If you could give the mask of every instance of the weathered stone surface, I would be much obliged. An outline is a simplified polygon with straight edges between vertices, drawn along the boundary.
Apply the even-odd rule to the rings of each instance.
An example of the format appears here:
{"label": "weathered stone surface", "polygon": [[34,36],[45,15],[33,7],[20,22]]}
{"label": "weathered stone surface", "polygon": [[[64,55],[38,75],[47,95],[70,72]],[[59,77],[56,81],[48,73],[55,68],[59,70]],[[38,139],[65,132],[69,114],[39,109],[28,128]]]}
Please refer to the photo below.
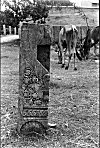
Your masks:
{"label": "weathered stone surface", "polygon": [[20,133],[26,135],[36,133],[43,134],[44,131],[45,133],[44,127],[41,123],[40,125],[40,122],[36,121],[31,121],[33,120],[29,121],[28,121],[23,124],[20,130]]}
{"label": "weathered stone surface", "polygon": [[[48,26],[41,25],[39,26],[32,24],[25,23],[22,27],[21,36],[21,46],[19,56],[19,101],[19,114],[18,129],[19,133],[21,132],[24,134],[28,134],[32,131],[33,132],[39,132],[41,127],[47,128],[48,118],[48,113],[49,93],[49,84],[49,80],[48,76],[45,76],[49,73],[50,67],[50,46],[51,42],[50,37],[48,31]],[[47,91],[46,95],[45,96],[44,91]]]}

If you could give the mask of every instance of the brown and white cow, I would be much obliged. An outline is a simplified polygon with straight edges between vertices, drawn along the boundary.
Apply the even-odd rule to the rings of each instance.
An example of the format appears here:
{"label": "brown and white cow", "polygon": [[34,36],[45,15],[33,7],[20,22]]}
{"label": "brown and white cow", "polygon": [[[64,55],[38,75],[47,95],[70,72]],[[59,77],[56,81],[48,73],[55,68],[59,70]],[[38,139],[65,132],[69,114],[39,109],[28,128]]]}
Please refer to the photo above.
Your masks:
{"label": "brown and white cow", "polygon": [[96,55],[97,54],[96,49],[97,51],[97,43],[99,42],[100,36],[99,38],[100,34],[100,27],[98,26],[96,27],[95,27],[92,29],[88,28],[84,42],[82,47],[80,51],[81,52],[81,56],[87,59],[88,59],[89,54],[90,50],[90,47],[91,49],[94,45],[94,54]]}
{"label": "brown and white cow", "polygon": [[[74,53],[74,70],[77,70],[75,66],[75,56],[76,54],[80,61],[81,60],[82,60],[77,51],[76,48],[77,41],[78,37],[78,31],[75,25],[66,25],[60,30],[59,35],[59,41],[58,45],[59,49],[58,55],[59,59],[58,57],[59,61],[59,64],[62,64],[61,68],[62,67],[63,69],[64,65],[66,70],[67,69],[69,68],[69,64],[73,53]],[[68,53],[68,64],[65,66],[65,57],[67,51]]]}

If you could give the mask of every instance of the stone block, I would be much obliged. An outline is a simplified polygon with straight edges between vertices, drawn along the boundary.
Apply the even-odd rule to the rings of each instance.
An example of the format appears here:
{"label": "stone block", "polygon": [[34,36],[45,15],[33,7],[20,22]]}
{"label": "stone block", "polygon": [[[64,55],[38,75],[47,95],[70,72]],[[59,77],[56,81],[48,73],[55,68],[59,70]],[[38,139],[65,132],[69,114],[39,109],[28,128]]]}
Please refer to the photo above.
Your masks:
{"label": "stone block", "polygon": [[[22,134],[28,134],[36,132],[40,132],[42,133],[47,128],[48,124],[48,113],[49,93],[49,84],[49,80],[46,75],[49,74],[50,68],[50,48],[51,40],[48,31],[48,26],[31,24],[27,23],[23,23],[23,25],[21,28],[21,42],[19,56],[19,98],[18,103],[19,113],[18,128],[18,132]],[[45,96],[44,94],[44,90],[47,92]]]}

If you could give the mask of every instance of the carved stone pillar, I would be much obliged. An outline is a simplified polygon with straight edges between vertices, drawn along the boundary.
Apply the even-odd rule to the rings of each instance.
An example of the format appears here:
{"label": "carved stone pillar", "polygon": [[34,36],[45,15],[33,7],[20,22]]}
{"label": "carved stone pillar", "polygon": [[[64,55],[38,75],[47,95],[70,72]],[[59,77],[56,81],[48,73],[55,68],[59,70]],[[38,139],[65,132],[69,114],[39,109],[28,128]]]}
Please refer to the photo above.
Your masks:
{"label": "carved stone pillar", "polygon": [[19,57],[19,98],[18,103],[19,113],[18,128],[18,132],[25,135],[33,133],[43,133],[48,126],[48,113],[49,93],[49,83],[50,75],[49,77],[50,63],[50,46],[51,42],[50,37],[48,31],[48,26],[24,23],[22,27],[21,34],[21,43]]}

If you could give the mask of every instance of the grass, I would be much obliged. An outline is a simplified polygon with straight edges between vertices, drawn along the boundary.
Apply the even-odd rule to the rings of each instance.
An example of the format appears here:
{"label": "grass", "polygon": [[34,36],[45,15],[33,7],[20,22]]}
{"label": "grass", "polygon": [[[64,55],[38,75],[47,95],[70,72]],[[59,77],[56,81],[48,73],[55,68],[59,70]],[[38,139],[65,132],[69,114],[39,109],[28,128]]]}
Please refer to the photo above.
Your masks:
{"label": "grass", "polygon": [[[49,14],[49,18],[48,16],[49,21],[47,23],[51,25],[52,24],[59,25],[57,24],[62,25],[70,25],[68,24],[78,25],[83,24],[81,25],[86,26],[86,22],[81,16],[79,12],[79,10],[77,10],[73,11],[75,10],[71,8],[67,8],[65,9],[60,10],[62,11],[58,11],[54,9],[53,11],[51,10]],[[99,10],[97,9],[83,9],[83,10],[85,14],[88,18],[88,22],[89,26],[97,26],[99,24],[98,19],[99,21],[98,16]]]}
{"label": "grass", "polygon": [[57,54],[53,51],[51,51],[51,64],[50,70],[51,68],[50,91],[49,106],[48,113],[49,111],[48,121],[51,123],[57,123],[57,129],[48,129],[47,135],[40,135],[37,137],[33,135],[32,137],[21,137],[17,134],[16,129],[17,122],[18,118],[18,85],[19,77],[18,73],[19,69],[19,45],[15,43],[2,44],[1,57],[1,89],[2,87],[1,96],[1,109],[2,111],[1,116],[2,120],[1,125],[1,137],[2,147],[6,148],[10,147],[11,148],[27,147],[28,148],[35,147],[42,148],[55,148],[53,147],[62,148],[95,148],[99,147],[99,134],[98,136],[99,124],[99,72],[98,70],[99,66],[91,56],[89,60],[80,62],[77,60],[76,64],[77,64],[78,71],[73,71],[73,59],[71,62],[70,67],[68,71],[61,69],[60,65],[57,64]]}

